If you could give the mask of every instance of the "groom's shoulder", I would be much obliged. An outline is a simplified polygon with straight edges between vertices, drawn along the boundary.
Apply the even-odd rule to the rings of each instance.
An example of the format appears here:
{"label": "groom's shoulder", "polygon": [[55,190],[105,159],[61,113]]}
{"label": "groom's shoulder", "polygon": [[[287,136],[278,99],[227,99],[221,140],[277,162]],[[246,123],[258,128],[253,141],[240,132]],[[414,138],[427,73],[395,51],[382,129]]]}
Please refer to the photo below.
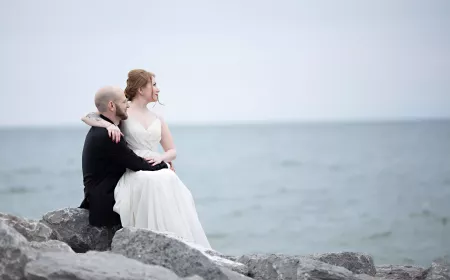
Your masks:
{"label": "groom's shoulder", "polygon": [[101,141],[109,139],[108,131],[104,128],[100,127],[91,127],[87,134],[86,138],[95,141]]}

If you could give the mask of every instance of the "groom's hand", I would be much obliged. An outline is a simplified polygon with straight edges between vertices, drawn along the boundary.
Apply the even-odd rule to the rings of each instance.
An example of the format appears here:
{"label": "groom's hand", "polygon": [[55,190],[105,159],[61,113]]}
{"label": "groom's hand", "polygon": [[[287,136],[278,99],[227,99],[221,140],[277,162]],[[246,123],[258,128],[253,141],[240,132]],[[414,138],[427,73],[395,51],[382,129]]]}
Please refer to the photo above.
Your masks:
{"label": "groom's hand", "polygon": [[161,163],[163,161],[162,157],[158,156],[153,156],[151,157],[145,157],[144,159],[148,162],[154,166]]}

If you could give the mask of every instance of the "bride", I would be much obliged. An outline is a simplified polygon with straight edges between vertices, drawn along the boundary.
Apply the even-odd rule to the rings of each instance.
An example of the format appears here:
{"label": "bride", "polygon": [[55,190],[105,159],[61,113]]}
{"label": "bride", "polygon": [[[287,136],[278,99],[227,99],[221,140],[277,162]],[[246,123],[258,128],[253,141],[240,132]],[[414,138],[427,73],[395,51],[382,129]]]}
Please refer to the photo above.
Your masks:
{"label": "bride", "polygon": [[[98,117],[98,113],[91,113],[82,118],[82,121],[91,126],[105,127],[113,141],[118,142],[123,134],[129,147],[137,154],[155,165],[163,161],[171,165],[171,169],[165,169],[151,172],[141,171],[135,172],[127,169],[119,181],[114,192],[115,203],[113,210],[119,214],[123,227],[147,228],[153,230],[171,232],[182,238],[200,245],[206,248],[211,248],[198,217],[192,194],[175,173],[171,163],[176,157],[176,151],[170,131],[165,121],[152,112],[146,107],[149,103],[158,101],[159,90],[156,84],[154,74],[141,69],[137,69],[129,71],[125,93],[129,101],[128,118],[122,121],[118,127]],[[157,153],[158,143],[164,150],[164,154]]]}

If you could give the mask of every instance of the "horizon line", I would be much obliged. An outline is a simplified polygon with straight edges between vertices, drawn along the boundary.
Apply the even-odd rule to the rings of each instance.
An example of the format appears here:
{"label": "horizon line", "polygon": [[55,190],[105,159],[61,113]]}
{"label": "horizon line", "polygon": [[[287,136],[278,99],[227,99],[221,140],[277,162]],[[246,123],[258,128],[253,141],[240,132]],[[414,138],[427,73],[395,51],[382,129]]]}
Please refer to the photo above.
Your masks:
{"label": "horizon line", "polygon": [[[363,119],[365,118],[351,119],[287,119],[257,120],[247,120],[225,121],[213,121],[209,122],[205,121],[179,122],[168,122],[169,126],[180,127],[187,126],[185,127],[194,126],[235,126],[275,124],[370,124],[393,123],[406,123],[450,121],[450,116],[448,117],[418,117],[396,118],[371,118]],[[83,127],[88,125],[81,123],[56,123],[52,124],[0,124],[0,129],[11,128],[58,128],[62,127],[75,128]]]}

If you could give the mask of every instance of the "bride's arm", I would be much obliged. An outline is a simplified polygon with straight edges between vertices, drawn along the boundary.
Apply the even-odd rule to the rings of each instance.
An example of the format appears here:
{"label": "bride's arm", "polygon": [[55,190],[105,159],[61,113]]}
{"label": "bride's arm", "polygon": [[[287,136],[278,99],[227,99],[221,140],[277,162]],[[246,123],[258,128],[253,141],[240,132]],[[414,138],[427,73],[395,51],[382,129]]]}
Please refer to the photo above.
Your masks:
{"label": "bride's arm", "polygon": [[109,134],[110,138],[117,143],[120,141],[121,136],[123,136],[123,135],[120,130],[117,126],[101,118],[99,113],[97,112],[93,112],[89,113],[85,116],[80,119],[85,123],[90,126],[102,127],[107,129]]}
{"label": "bride's arm", "polygon": [[85,123],[90,126],[102,127],[106,128],[113,124],[110,123],[110,122],[103,120],[98,112],[90,112],[85,116],[80,119]]}
{"label": "bride's arm", "polygon": [[163,148],[165,152],[162,156],[162,160],[166,162],[172,162],[176,157],[177,156],[176,149],[171,133],[167,124],[162,118],[161,120],[162,125],[161,123],[162,128],[161,135],[161,139],[160,143]]}

